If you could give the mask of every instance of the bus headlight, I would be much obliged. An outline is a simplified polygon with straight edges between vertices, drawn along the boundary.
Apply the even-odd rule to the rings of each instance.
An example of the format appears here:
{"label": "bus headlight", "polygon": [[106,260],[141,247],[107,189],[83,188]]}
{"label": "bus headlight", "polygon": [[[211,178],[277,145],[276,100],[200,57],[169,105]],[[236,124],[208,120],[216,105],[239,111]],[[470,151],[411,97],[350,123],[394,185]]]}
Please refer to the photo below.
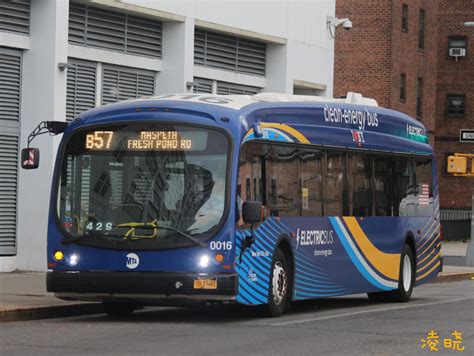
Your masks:
{"label": "bus headlight", "polygon": [[209,256],[207,255],[202,255],[199,259],[198,265],[200,266],[198,267],[204,268],[208,267],[210,260]]}
{"label": "bus headlight", "polygon": [[69,259],[69,263],[71,266],[75,266],[77,265],[79,260],[79,256],[76,254],[72,254]]}

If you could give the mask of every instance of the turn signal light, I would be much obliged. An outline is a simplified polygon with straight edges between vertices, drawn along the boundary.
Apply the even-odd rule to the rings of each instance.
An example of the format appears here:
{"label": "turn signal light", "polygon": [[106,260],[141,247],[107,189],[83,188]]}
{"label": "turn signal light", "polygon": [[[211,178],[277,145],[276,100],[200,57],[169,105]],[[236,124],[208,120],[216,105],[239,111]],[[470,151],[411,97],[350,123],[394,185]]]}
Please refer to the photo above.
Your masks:
{"label": "turn signal light", "polygon": [[222,263],[224,259],[224,256],[221,254],[219,253],[215,255],[215,259],[217,263]]}
{"label": "turn signal light", "polygon": [[61,251],[59,250],[55,252],[53,256],[54,259],[59,262],[60,260],[61,262],[64,258],[64,253]]}

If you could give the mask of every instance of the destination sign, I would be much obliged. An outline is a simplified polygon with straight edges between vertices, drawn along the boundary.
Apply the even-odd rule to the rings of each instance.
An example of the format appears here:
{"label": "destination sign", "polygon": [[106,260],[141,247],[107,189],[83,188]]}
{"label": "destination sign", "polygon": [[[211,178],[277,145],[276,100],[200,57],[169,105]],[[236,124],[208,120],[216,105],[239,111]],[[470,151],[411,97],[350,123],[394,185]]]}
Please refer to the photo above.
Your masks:
{"label": "destination sign", "polygon": [[202,131],[186,131],[180,132],[175,130],[167,131],[154,131],[149,130],[145,131],[130,132],[116,131],[94,131],[86,134],[85,139],[85,149],[90,150],[104,151],[111,150],[148,151],[177,151],[200,150],[205,149],[207,138],[207,133]]}

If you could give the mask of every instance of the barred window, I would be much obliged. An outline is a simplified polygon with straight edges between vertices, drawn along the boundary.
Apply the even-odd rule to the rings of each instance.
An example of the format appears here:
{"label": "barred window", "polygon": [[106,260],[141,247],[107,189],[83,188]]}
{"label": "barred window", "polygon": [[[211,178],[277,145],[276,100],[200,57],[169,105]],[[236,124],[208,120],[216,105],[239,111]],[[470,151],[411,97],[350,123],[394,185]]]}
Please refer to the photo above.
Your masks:
{"label": "barred window", "polygon": [[100,48],[132,54],[161,58],[162,54],[162,22],[149,18],[136,16],[128,14],[95,7],[71,1],[69,13],[69,43],[83,46]]}
{"label": "barred window", "polygon": [[448,94],[446,98],[446,115],[449,117],[465,117],[466,96],[461,94]]}
{"label": "barred window", "polygon": [[205,29],[195,28],[194,60],[195,64],[243,73],[265,76],[266,68],[266,44],[261,42],[221,33],[209,31]]}

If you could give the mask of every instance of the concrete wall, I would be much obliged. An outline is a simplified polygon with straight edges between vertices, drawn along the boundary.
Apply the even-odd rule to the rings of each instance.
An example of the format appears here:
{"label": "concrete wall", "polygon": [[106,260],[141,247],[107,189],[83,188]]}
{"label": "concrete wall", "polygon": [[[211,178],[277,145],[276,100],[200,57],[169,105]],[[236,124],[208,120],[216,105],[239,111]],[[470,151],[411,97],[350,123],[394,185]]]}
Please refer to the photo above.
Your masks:
{"label": "concrete wall", "polygon": [[[295,80],[311,83],[324,89],[319,92],[332,96],[333,78],[334,41],[327,31],[326,16],[334,16],[336,0],[321,0],[303,1],[293,0],[257,1],[217,0],[211,1],[93,0],[89,3],[119,11],[128,11],[163,20],[163,55],[161,59],[151,58],[68,44],[68,24],[69,4],[68,0],[33,0],[31,7],[30,37],[0,32],[0,46],[15,48],[23,50],[21,114],[21,147],[26,146],[28,135],[39,122],[45,120],[65,121],[66,113],[66,91],[67,71],[58,70],[58,63],[73,58],[97,62],[97,81],[100,82],[100,66],[104,63],[156,71],[156,94],[174,92],[190,92],[185,83],[196,77],[201,77],[258,87],[265,91],[292,93]],[[0,257],[0,271],[23,270],[46,270],[46,248],[47,222],[53,164],[60,138],[53,138],[46,135],[37,137],[32,145],[41,149],[41,164],[38,170],[31,171],[19,170],[17,257]],[[267,42],[267,64],[265,77],[250,75],[194,65],[194,25]],[[100,103],[98,92],[96,103]]]}

